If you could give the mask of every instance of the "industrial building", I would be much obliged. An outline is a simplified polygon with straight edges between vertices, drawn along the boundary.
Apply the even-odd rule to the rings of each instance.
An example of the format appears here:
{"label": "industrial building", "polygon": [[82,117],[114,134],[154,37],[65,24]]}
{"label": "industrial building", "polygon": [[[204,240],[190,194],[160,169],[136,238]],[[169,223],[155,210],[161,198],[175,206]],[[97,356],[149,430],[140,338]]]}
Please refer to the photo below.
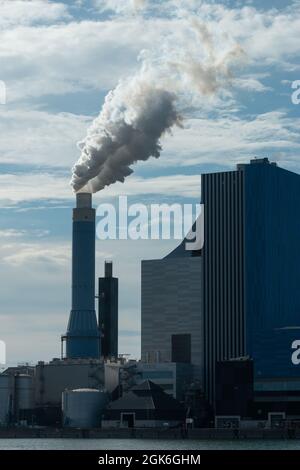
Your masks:
{"label": "industrial building", "polygon": [[290,421],[299,421],[300,417],[300,377],[286,377],[284,378],[257,379],[254,383],[254,399],[251,416],[255,419],[267,419],[270,413],[276,414],[281,413],[284,417]]}
{"label": "industrial building", "polygon": [[[295,340],[299,340],[300,318],[300,291],[299,287],[300,271],[300,254],[299,245],[300,223],[299,211],[300,203],[300,175],[284,170],[265,158],[252,160],[249,164],[238,165],[236,171],[206,174],[202,175],[202,202],[205,207],[205,241],[202,253],[203,267],[202,283],[204,327],[204,380],[206,392],[213,402],[215,398],[215,367],[217,362],[237,357],[248,356],[253,359],[254,369],[254,380],[260,380],[274,378],[290,379],[299,377],[299,367],[292,362],[293,344]],[[294,387],[293,380],[286,382],[286,386]]]}
{"label": "industrial building", "polygon": [[[39,362],[34,368],[26,365],[7,369],[0,377],[0,423],[21,423],[61,426],[62,396],[66,391],[78,390],[102,390],[104,386],[104,363],[100,356],[100,333],[97,321],[95,307],[95,211],[92,207],[92,195],[85,193],[79,193],[76,197],[76,207],[73,211],[72,275],[72,306],[66,335],[62,337],[62,355],[61,359],[53,359],[50,363]],[[74,397],[90,397],[94,394],[81,393]],[[64,341],[66,345],[66,351],[63,350]]]}
{"label": "industrial building", "polygon": [[202,272],[201,256],[193,256],[193,252],[185,250],[182,244],[164,259],[142,261],[141,321],[142,329],[141,334],[142,362],[147,363],[171,362],[191,365],[193,369],[192,378],[202,381],[203,373],[203,327],[201,282]]}
{"label": "industrial building", "polygon": [[101,355],[105,358],[118,358],[118,279],[113,276],[113,263],[106,261],[105,264],[105,273],[104,277],[99,278],[98,283],[99,288],[98,293],[98,307],[99,311],[98,316],[98,322],[101,335]]}
{"label": "industrial building", "polygon": [[4,426],[9,424],[11,422],[13,410],[13,390],[12,377],[8,375],[4,374],[0,374],[0,426]]}
{"label": "industrial building", "polygon": [[[28,367],[20,366],[9,368],[2,374],[0,374],[0,425],[19,424],[27,425],[31,424],[47,426],[53,426],[60,427],[62,424],[62,396],[65,391],[71,391],[74,389],[95,390],[102,391],[104,387],[104,365],[102,360],[82,359],[64,360],[54,359],[48,363],[40,361],[35,367]],[[30,374],[22,373],[27,370],[30,371]]]}
{"label": "industrial building", "polygon": [[[185,240],[164,259],[142,261],[142,300],[141,304],[142,326],[142,361],[128,361],[118,358],[118,279],[113,276],[112,263],[105,262],[105,274],[98,282],[99,315],[97,320],[95,308],[95,215],[90,194],[79,193],[73,214],[72,305],[67,332],[62,338],[62,344],[67,343],[60,359],[54,359],[49,363],[39,362],[36,367],[24,366],[7,369],[0,377],[0,425],[33,424],[86,428],[101,426],[102,417],[104,426],[121,427],[179,425],[186,418],[198,426],[211,426],[214,411],[217,426],[280,426],[285,421],[294,422],[300,418],[300,288],[300,252],[299,248],[300,222],[300,175],[285,170],[265,159],[256,159],[247,164],[238,165],[236,171],[202,174],[201,202],[204,206],[204,245],[200,251],[186,251]],[[111,402],[107,409],[107,390]]]}
{"label": "industrial building", "polygon": [[164,392],[161,387],[148,380],[142,383],[134,387],[117,400],[109,404],[103,414],[102,426],[105,428],[114,427],[170,427],[179,425],[185,421],[185,407],[172,397]]}
{"label": "industrial building", "polygon": [[180,401],[184,400],[185,391],[192,382],[193,371],[191,364],[166,362],[162,363],[144,363],[140,361],[109,361],[105,363],[105,389],[113,395],[118,397],[129,390],[134,386],[140,384],[146,380],[150,380],[161,387],[166,393],[172,396]]}
{"label": "industrial building", "polygon": [[4,373],[0,374],[0,426],[7,426],[13,423],[21,423],[28,424],[32,422],[32,414],[34,407],[34,381],[32,375],[16,373],[15,375]]}
{"label": "industrial building", "polygon": [[216,425],[220,427],[227,426],[241,428],[269,428],[286,426],[295,428],[295,426],[299,427],[300,419],[300,378],[291,377],[279,379],[275,377],[267,379],[265,378],[254,378],[254,366],[253,361],[247,358],[241,358],[218,362],[216,365],[216,400],[215,405],[216,421]]}
{"label": "industrial building", "polygon": [[62,394],[66,389],[70,390],[74,389],[83,388],[102,389],[104,386],[104,365],[102,360],[89,360],[85,359],[69,360],[63,360],[55,359],[49,363],[39,362],[35,369],[35,402],[37,407],[56,406],[61,406]]}
{"label": "industrial building", "polygon": [[[198,254],[184,249],[184,242],[163,260],[142,261],[142,361],[150,363],[173,362],[191,363],[194,368],[194,376],[202,385],[211,404],[216,405],[216,365],[231,359],[251,358],[253,366],[253,401],[258,402],[259,396],[277,411],[279,406],[270,404],[277,393],[277,402],[285,396],[290,400],[297,401],[299,369],[300,291],[299,287],[300,271],[300,251],[298,246],[300,230],[300,176],[277,166],[265,158],[252,160],[247,164],[240,164],[235,171],[202,174],[201,202],[204,206],[204,246]],[[297,416],[297,407],[290,406],[291,413]]]}

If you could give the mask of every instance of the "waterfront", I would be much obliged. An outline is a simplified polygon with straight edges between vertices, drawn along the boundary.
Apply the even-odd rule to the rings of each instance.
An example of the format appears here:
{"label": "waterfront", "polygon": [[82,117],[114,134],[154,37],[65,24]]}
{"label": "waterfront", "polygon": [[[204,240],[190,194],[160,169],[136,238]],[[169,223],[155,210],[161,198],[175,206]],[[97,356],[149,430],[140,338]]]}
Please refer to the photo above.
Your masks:
{"label": "waterfront", "polygon": [[0,439],[0,450],[102,450],[100,451],[110,450],[176,450],[180,451],[185,450],[282,450],[300,450],[300,440],[201,440],[182,440],[132,439]]}

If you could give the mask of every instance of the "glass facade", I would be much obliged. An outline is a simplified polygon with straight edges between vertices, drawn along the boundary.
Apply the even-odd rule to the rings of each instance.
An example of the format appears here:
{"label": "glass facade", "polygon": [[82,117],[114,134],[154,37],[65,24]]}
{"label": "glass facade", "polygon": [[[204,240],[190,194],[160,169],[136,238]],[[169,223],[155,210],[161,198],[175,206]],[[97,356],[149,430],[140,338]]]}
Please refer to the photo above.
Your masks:
{"label": "glass facade", "polygon": [[254,376],[258,378],[287,377],[299,377],[300,367],[292,358],[294,341],[300,340],[300,251],[299,247],[300,233],[300,176],[270,163],[267,159],[253,160],[250,164],[238,165],[237,171],[202,175],[202,202],[205,206],[205,242],[203,252],[203,275],[202,280],[203,294],[205,382],[206,394],[214,401],[215,385],[215,362],[241,356],[250,356],[254,361]]}

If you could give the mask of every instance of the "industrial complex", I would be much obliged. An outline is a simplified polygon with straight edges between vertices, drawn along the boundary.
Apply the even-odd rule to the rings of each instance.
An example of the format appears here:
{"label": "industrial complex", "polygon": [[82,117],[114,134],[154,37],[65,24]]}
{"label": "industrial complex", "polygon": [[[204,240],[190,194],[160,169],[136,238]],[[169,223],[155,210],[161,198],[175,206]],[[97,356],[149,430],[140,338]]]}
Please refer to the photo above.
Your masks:
{"label": "industrial complex", "polygon": [[6,369],[0,376],[0,425],[4,427],[25,426],[86,429],[153,428],[179,428],[185,431],[191,428],[259,428],[286,427],[290,429],[300,427],[300,339],[300,246],[300,175],[286,170],[264,158],[237,165],[236,171],[202,174],[201,202],[204,206],[204,244],[201,250],[185,250],[184,241],[173,251],[162,259],[143,261],[141,273],[141,332],[142,348],[140,361],[126,359],[118,354],[118,278],[114,277],[112,261],[105,261],[104,276],[95,282],[95,211],[92,206],[92,194],[77,192],[73,218],[72,281],[72,305],[66,332],[61,336],[61,357],[46,363],[41,361],[34,366],[17,366]]}

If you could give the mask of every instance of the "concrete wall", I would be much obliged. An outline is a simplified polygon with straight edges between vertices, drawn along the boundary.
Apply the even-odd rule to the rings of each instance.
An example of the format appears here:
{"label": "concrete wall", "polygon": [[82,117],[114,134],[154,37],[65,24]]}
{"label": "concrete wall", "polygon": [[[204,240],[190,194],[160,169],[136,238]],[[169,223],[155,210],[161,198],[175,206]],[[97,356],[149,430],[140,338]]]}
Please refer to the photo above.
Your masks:
{"label": "concrete wall", "polygon": [[35,373],[35,402],[37,406],[46,405],[51,405],[60,404],[62,399],[62,392],[67,389],[88,388],[104,388],[104,367],[102,362],[98,360],[92,361],[86,360],[77,361],[65,361],[55,361],[51,363],[40,363],[36,366]]}
{"label": "concrete wall", "polygon": [[162,362],[170,362],[172,358],[171,338],[173,334],[191,334],[191,361],[194,366],[194,375],[198,380],[202,380],[203,362],[203,320],[201,308],[201,257],[181,257],[173,258],[169,257],[161,260],[142,261],[142,333],[141,337],[142,345],[142,362],[154,362],[158,360]]}

